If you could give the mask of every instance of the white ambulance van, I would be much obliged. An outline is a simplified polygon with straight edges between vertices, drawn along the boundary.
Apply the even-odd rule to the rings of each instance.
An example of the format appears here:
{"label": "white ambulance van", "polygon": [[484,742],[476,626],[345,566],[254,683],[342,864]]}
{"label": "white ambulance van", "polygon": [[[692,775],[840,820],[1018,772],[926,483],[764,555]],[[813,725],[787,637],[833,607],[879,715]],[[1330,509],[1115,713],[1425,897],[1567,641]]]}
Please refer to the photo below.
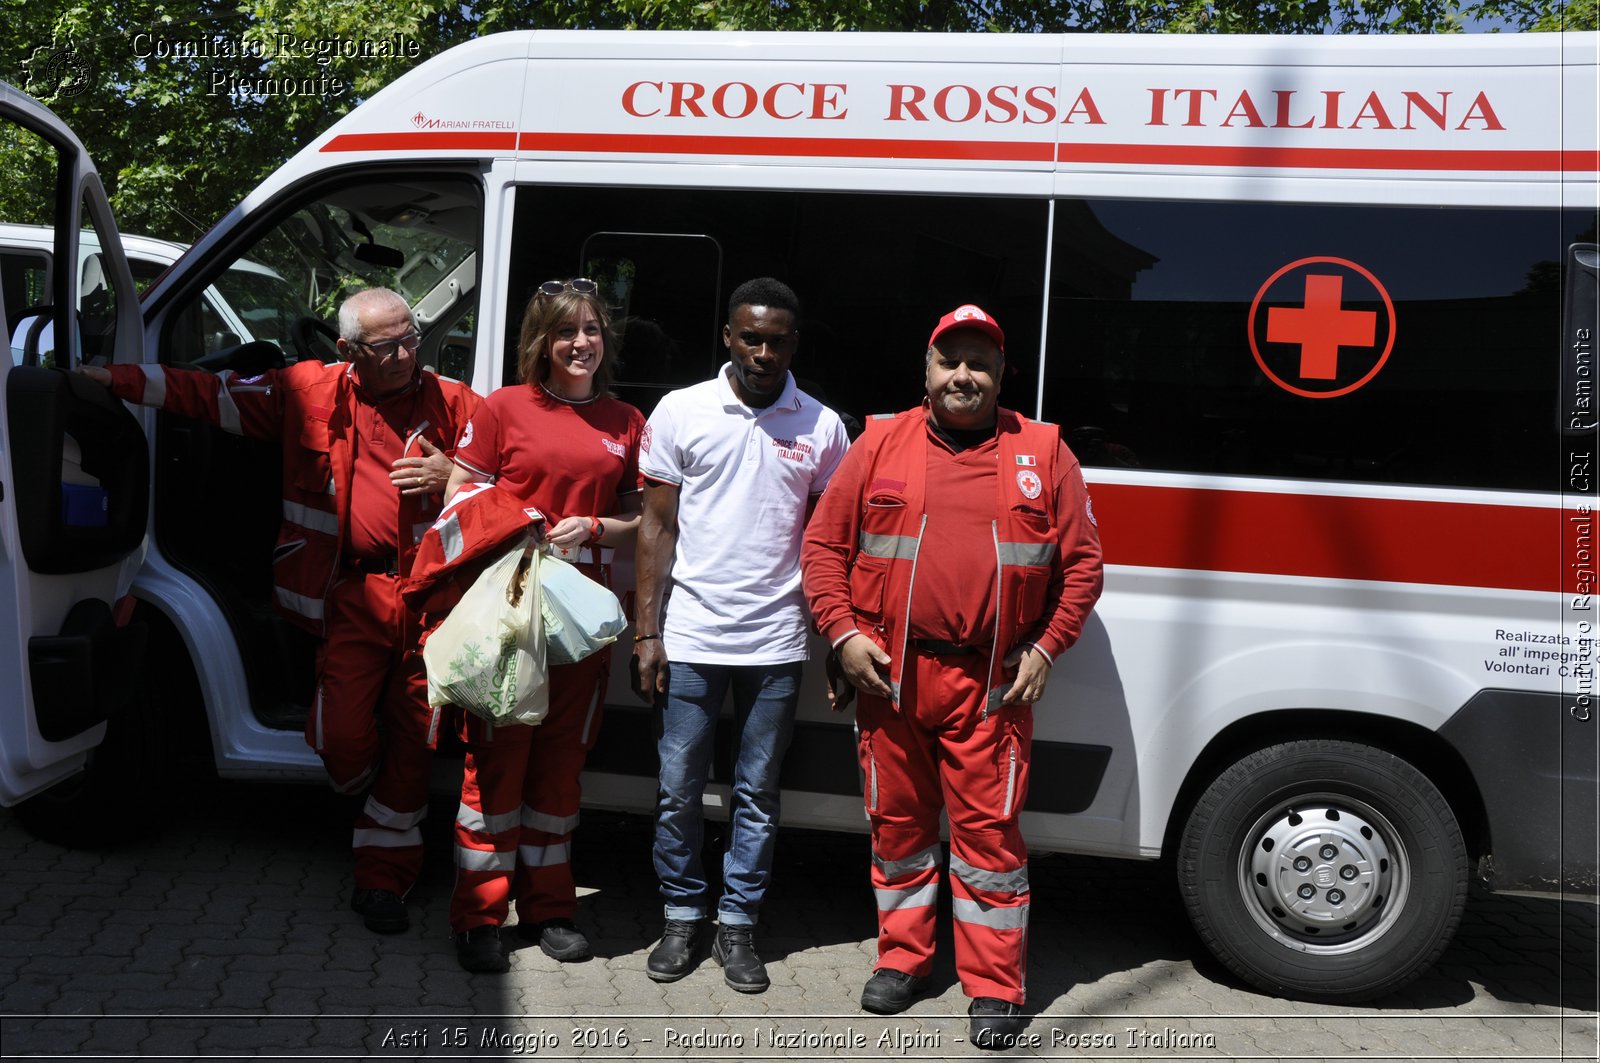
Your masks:
{"label": "white ambulance van", "polygon": [[[621,394],[648,411],[661,394],[716,372],[727,293],[753,275],[784,278],[805,302],[796,376],[829,404],[858,418],[919,403],[923,338],[942,311],[972,301],[994,313],[1009,337],[1003,403],[1057,424],[1084,463],[1108,561],[1105,596],[1039,705],[1024,830],[1038,849],[1167,861],[1203,940],[1243,979],[1282,995],[1346,1001],[1388,993],[1430,965],[1452,937],[1474,876],[1495,890],[1596,893],[1595,514],[1599,38],[1595,34],[1364,38],[528,33],[493,35],[439,55],[365,102],[266,181],[138,304],[121,269],[113,307],[78,326],[82,357],[241,369],[328,356],[332,308],[353,284],[388,283],[419,303],[424,362],[485,392],[512,381],[516,322],[539,281],[578,274],[600,280],[621,324]],[[141,786],[195,738],[224,777],[317,781],[321,769],[301,738],[314,649],[270,612],[268,563],[280,506],[273,449],[107,399],[102,391],[26,357],[6,374],[0,424],[0,653],[0,796],[60,833],[122,830]],[[785,776],[787,824],[864,831],[850,719],[828,713],[819,667],[809,676]],[[585,786],[592,806],[647,811],[656,790],[650,713],[625,690],[622,652]],[[303,301],[288,341],[217,348],[201,322],[206,288],[246,258],[280,273]],[[59,150],[63,246],[86,220],[110,247],[114,228],[87,160],[48,113],[8,89],[7,114]],[[67,335],[74,279],[59,277],[56,335]],[[713,811],[725,805],[726,771],[707,793]],[[66,496],[102,492],[94,513]]]}

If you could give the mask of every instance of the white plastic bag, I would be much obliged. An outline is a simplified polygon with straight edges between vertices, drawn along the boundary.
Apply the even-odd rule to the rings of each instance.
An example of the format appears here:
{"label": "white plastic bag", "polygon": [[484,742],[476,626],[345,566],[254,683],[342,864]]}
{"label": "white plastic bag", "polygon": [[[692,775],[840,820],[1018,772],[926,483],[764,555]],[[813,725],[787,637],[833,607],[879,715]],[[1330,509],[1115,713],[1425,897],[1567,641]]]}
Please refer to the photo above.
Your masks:
{"label": "white plastic bag", "polygon": [[550,556],[543,559],[537,572],[541,586],[541,607],[549,664],[573,663],[588,657],[612,644],[626,628],[627,621],[616,595],[563,560]]}
{"label": "white plastic bag", "polygon": [[548,710],[548,678],[538,570],[545,561],[538,550],[528,548],[524,539],[485,569],[423,645],[430,706],[454,704],[492,722],[537,724]]}

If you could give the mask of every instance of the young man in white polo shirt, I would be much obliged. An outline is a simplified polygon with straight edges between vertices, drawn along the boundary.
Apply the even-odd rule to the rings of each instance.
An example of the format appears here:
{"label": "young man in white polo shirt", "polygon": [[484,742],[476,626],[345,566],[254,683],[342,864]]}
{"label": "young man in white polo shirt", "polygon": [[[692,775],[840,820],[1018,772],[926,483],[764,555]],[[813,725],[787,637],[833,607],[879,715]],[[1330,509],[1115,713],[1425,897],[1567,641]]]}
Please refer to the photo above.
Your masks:
{"label": "young man in white polo shirt", "polygon": [[779,816],[779,770],[791,737],[809,626],[801,585],[799,558],[805,519],[849,446],[840,417],[797,388],[788,368],[798,344],[799,303],[790,288],[771,278],[758,278],[735,289],[722,335],[731,359],[713,379],[666,395],[650,418],[641,443],[640,468],[646,483],[637,551],[638,606],[633,675],[636,693],[658,709],[660,772],[653,857],[665,905],[666,932],[647,960],[647,974],[657,981],[677,981],[693,968],[712,903],[701,858],[703,827],[702,796],[709,773],[716,723],[726,692],[732,690],[738,748],[714,954],[734,990],[760,993],[770,982],[751,940],[754,924],[769,881]]}

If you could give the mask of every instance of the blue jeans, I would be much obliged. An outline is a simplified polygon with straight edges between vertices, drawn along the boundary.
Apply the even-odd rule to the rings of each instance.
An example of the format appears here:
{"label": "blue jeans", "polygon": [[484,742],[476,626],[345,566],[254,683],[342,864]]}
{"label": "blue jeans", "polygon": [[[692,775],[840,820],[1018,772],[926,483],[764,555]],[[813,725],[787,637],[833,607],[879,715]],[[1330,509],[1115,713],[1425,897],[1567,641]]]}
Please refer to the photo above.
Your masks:
{"label": "blue jeans", "polygon": [[709,890],[701,857],[703,834],[703,794],[710,770],[717,719],[727,691],[732,687],[737,745],[728,842],[724,859],[723,894],[716,908],[719,921],[726,925],[753,925],[770,880],[780,809],[779,771],[793,732],[803,663],[746,666],[669,663],[669,687],[657,718],[660,767],[653,859],[665,905],[667,920],[702,920],[710,914]]}

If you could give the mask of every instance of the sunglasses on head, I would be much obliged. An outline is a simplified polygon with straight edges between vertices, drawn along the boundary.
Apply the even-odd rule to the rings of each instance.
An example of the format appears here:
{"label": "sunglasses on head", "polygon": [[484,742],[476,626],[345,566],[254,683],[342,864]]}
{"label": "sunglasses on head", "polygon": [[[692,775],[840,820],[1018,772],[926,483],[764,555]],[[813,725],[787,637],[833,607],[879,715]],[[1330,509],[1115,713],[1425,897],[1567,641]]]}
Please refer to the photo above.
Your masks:
{"label": "sunglasses on head", "polygon": [[538,290],[540,294],[551,296],[557,296],[566,291],[572,291],[579,294],[590,295],[597,294],[598,286],[595,281],[587,278],[574,278],[569,280],[548,280],[540,284]]}

